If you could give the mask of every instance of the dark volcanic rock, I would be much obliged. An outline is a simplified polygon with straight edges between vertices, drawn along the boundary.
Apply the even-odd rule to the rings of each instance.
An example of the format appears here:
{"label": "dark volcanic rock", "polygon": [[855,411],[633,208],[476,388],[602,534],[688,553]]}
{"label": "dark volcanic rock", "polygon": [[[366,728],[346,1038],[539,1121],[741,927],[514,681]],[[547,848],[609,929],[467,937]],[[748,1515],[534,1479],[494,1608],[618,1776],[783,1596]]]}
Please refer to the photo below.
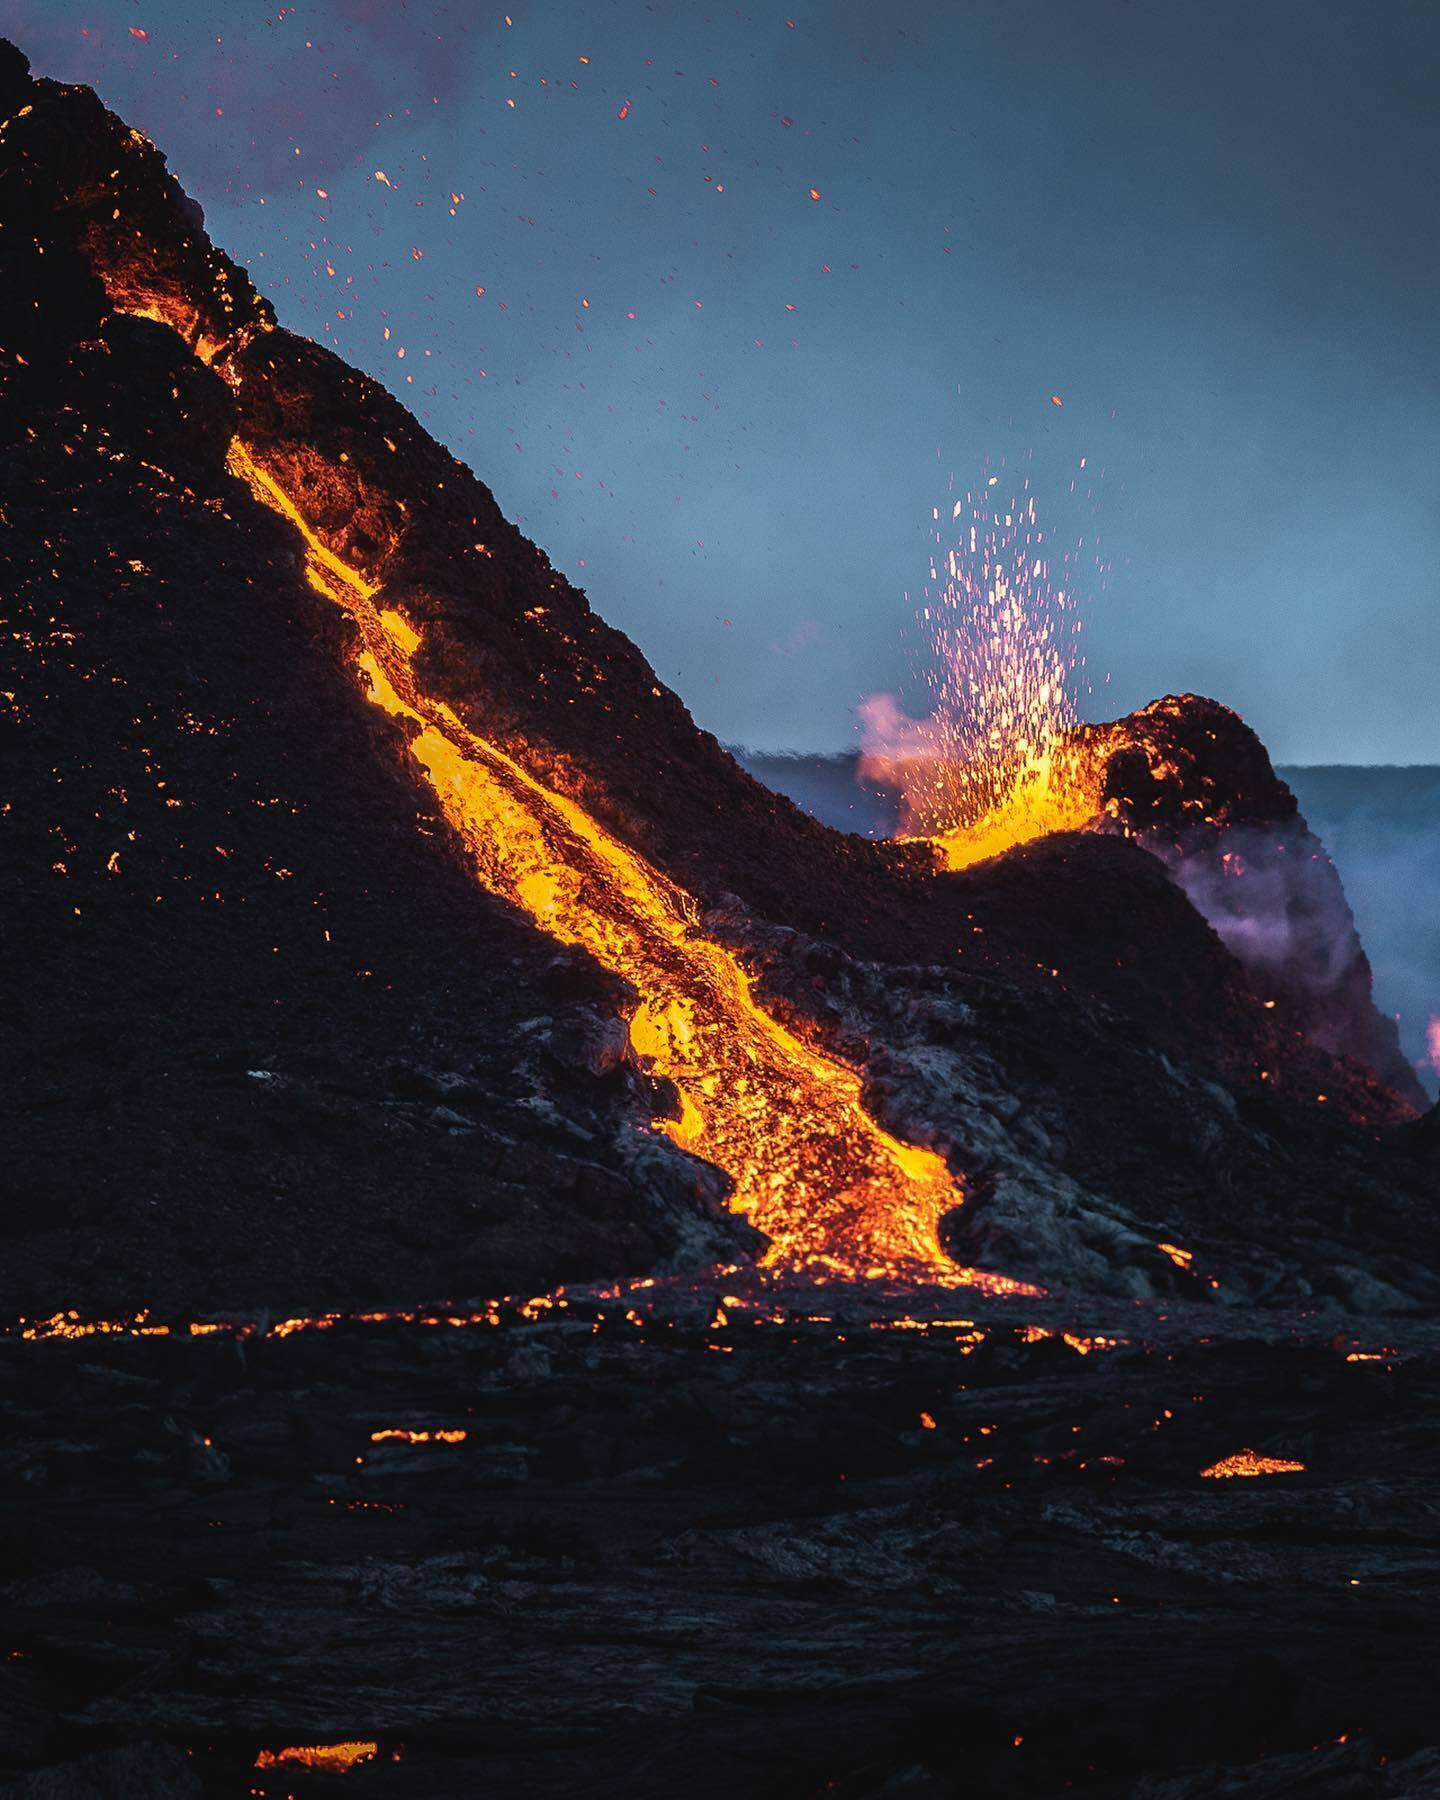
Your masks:
{"label": "dark volcanic rock", "polygon": [[[205,1793],[320,1794],[330,1783],[293,1766],[255,1769],[260,1751],[351,1740],[378,1747],[344,1782],[359,1797],[805,1795],[1201,1800],[1202,1795],[1421,1796],[1437,1765],[1436,1476],[1440,1471],[1440,1359],[1428,1324],[1383,1342],[1328,1321],[1199,1318],[1186,1306],[1072,1311],[1031,1301],[1001,1303],[937,1292],[886,1296],[741,1284],[588,1299],[498,1325],[424,1333],[388,1325],[256,1340],[40,1342],[0,1348],[7,1419],[25,1433],[24,1479],[8,1483],[2,1509],[9,1587],[0,1601],[0,1713],[27,1717],[26,1736],[0,1745],[0,1769],[46,1766],[96,1746],[182,1745]],[[1299,1473],[1223,1481],[1201,1473],[1242,1448],[1305,1466]],[[198,1479],[184,1454],[187,1431],[212,1439],[234,1468],[223,1490]],[[437,1445],[375,1435],[438,1429],[465,1435]]]}
{"label": "dark volcanic rock", "polygon": [[134,1744],[44,1768],[0,1788],[2,1800],[138,1800],[198,1800],[205,1791],[183,1751],[171,1745]]}
{"label": "dark volcanic rock", "polygon": [[1427,1099],[1401,1049],[1394,1020],[1379,1013],[1373,1001],[1371,972],[1337,873],[1324,847],[1308,827],[1288,786],[1277,776],[1258,737],[1229,709],[1189,695],[1156,701],[1116,727],[1100,727],[1131,740],[1106,763],[1101,797],[1109,815],[1164,863],[1180,887],[1269,996],[1284,995],[1301,1016],[1307,1038],[1322,1048],[1365,1064],[1410,1104],[1423,1109]]}

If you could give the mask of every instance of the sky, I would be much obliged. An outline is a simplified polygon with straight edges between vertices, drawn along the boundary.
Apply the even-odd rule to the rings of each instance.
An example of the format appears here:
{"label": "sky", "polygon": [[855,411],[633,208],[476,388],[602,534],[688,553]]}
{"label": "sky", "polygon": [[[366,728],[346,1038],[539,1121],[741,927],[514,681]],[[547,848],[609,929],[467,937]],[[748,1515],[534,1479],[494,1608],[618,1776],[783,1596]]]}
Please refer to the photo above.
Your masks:
{"label": "sky", "polygon": [[1440,9],[1430,0],[831,0],[733,8],[625,0],[443,4],[430,0],[312,0],[272,9],[231,0],[0,0],[0,31],[21,43],[38,74],[85,83],[158,143],[220,244],[248,268],[282,319],[382,380],[491,487],[502,505],[726,743],[806,752],[852,747],[864,697],[890,691],[923,711],[925,642],[914,621],[949,485],[1031,495],[1084,621],[1081,713],[1107,719],[1169,691],[1204,692],[1240,710],[1281,763],[1440,762],[1440,235],[1435,230]]}

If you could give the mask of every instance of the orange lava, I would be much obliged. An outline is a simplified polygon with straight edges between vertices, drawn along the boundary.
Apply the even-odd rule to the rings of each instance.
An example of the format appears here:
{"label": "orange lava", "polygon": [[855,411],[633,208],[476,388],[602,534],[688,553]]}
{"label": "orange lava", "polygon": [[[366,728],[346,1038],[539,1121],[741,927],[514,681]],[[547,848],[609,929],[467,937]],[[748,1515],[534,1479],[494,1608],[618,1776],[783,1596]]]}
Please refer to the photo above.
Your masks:
{"label": "orange lava", "polygon": [[[565,796],[545,786],[504,749],[479,735],[416,677],[423,648],[415,623],[384,603],[372,569],[350,566],[323,540],[270,467],[237,438],[229,463],[260,501],[291,522],[304,541],[311,585],[355,616],[364,643],[358,663],[371,700],[402,723],[413,756],[486,888],[526,911],[542,929],[627,979],[641,996],[629,1033],[636,1059],[674,1085],[680,1116],[657,1123],[678,1145],[724,1170],[732,1182],[730,1205],[768,1236],[765,1264],[824,1275],[972,1280],[992,1291],[1029,1293],[1028,1285],[955,1268],[938,1245],[938,1221],[963,1198],[942,1157],[887,1133],[863,1106],[859,1072],[802,1040],[756,1003],[750,978],[732,952],[700,931],[695,900]],[[238,354],[258,335],[277,329],[264,307],[247,298],[223,257],[207,245],[194,269],[174,267],[139,232],[113,231],[96,224],[86,246],[115,309],[164,321],[237,392],[249,381]],[[132,154],[152,156],[147,140],[133,133]],[[295,1329],[323,1328],[323,1322],[296,1321]]]}
{"label": "orange lava", "polygon": [[417,1429],[395,1428],[386,1428],[371,1432],[370,1441],[374,1443],[400,1442],[411,1445],[435,1443],[440,1444],[454,1444],[466,1441],[469,1432],[462,1428]]}
{"label": "orange lava", "polygon": [[[20,1336],[25,1339],[82,1339],[97,1335],[168,1336],[171,1331],[170,1325],[151,1322],[148,1313],[143,1311],[127,1317],[112,1319],[85,1318],[73,1309],[55,1313],[45,1320],[22,1320]],[[205,1327],[191,1327],[192,1332],[198,1335]]]}
{"label": "orange lava", "polygon": [[236,440],[229,461],[259,499],[292,522],[305,542],[310,583],[357,618],[364,643],[359,664],[370,698],[407,728],[410,750],[487,888],[522,908],[551,936],[582,948],[637,987],[642,999],[629,1027],[632,1050],[645,1065],[675,1085],[680,1117],[659,1122],[674,1142],[724,1169],[735,1184],[729,1204],[768,1236],[767,1266],[822,1268],[841,1275],[958,1276],[937,1243],[938,1220],[962,1198],[941,1157],[889,1135],[864,1109],[858,1072],[802,1041],[756,1004],[749,977],[729,950],[701,933],[691,897],[602,827],[573,801],[541,784],[505,751],[473,732],[450,707],[425,693],[415,674],[421,634],[400,613],[377,604],[378,587],[327,547],[274,477]]}
{"label": "orange lava", "polygon": [[[598,1304],[631,1300],[623,1316],[632,1327],[647,1324],[647,1315],[636,1309],[688,1280],[680,1276],[665,1285],[646,1275],[594,1289],[571,1290],[562,1285],[548,1292],[523,1298],[516,1295],[482,1301],[467,1311],[448,1304],[299,1314],[269,1321],[243,1317],[156,1323],[149,1312],[111,1318],[87,1317],[72,1309],[43,1318],[22,1317],[0,1335],[16,1335],[23,1341],[81,1340],[96,1336],[174,1337],[183,1341],[220,1336],[241,1341],[326,1333],[342,1328],[406,1325],[422,1329],[474,1330],[500,1328],[508,1317],[528,1323]],[[726,1316],[744,1313],[754,1323],[830,1322],[832,1314],[795,1313],[786,1270],[776,1269],[757,1274],[758,1291],[750,1296],[726,1295],[718,1312]],[[994,1298],[1044,1298],[1045,1290],[1011,1277],[980,1270],[953,1269],[926,1279],[929,1286],[950,1291],[961,1287]],[[952,1333],[966,1355],[988,1335],[966,1319],[927,1319],[903,1316],[870,1320],[869,1329]],[[822,1294],[830,1271],[805,1270],[799,1293]],[[390,1429],[376,1437],[422,1441],[422,1433]],[[1026,1327],[1021,1341],[1054,1335],[1042,1327]],[[465,1433],[446,1435],[443,1430],[433,1434],[433,1441],[460,1441]],[[729,1276],[741,1273],[737,1264],[710,1272]],[[1093,1340],[1107,1347],[1121,1340]]]}
{"label": "orange lava", "polygon": [[1301,1461],[1263,1456],[1249,1449],[1243,1449],[1202,1470],[1202,1478],[1222,1479],[1255,1477],[1304,1472],[1306,1465]]}
{"label": "orange lava", "polygon": [[257,1755],[253,1766],[257,1769],[272,1769],[286,1767],[302,1767],[330,1774],[346,1773],[358,1764],[374,1760],[378,1754],[378,1742],[371,1740],[354,1740],[307,1746],[288,1746],[272,1751],[262,1749]]}
{"label": "orange lava", "polygon": [[1097,793],[1080,778],[1077,755],[1069,746],[1051,746],[1033,765],[1027,765],[1000,802],[970,823],[956,826],[932,839],[947,869],[962,869],[995,856],[1010,848],[1057,832],[1080,829],[1098,814]]}

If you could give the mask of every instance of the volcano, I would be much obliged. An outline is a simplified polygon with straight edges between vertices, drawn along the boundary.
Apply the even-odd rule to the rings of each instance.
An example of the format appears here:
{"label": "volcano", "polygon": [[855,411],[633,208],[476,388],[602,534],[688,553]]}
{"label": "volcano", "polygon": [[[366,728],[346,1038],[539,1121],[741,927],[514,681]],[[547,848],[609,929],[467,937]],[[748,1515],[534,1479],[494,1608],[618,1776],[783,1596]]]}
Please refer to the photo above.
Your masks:
{"label": "volcano", "polygon": [[458,462],[380,386],[281,326],[143,135],[6,48],[0,59],[0,553],[6,621],[6,1018],[5,1403],[11,1427],[7,1792],[367,1792],[1004,1794],[1412,1793],[1439,1768],[1421,1672],[1436,1646],[1413,1576],[1434,1559],[1416,1481],[1440,1460],[1433,1308],[1440,1295],[1439,1126],[1382,1015],[1337,874],[1252,731],[1221,704],[1180,695],[1070,738],[1081,800],[1057,829],[977,859],[923,835],[882,844],[827,829],[746,773]]}

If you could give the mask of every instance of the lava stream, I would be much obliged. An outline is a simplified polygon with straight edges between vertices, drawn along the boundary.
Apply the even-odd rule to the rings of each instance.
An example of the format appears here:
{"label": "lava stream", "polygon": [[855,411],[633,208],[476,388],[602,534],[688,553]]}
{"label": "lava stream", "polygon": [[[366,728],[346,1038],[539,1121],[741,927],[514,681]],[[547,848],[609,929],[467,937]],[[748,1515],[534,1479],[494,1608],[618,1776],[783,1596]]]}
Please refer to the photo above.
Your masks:
{"label": "lava stream", "polygon": [[501,749],[473,733],[447,705],[422,693],[414,673],[421,637],[399,613],[376,607],[378,588],[323,544],[289,496],[237,438],[229,463],[261,501],[294,523],[307,545],[310,584],[357,616],[365,647],[359,659],[373,702],[414,728],[409,747],[489,890],[524,909],[551,936],[584,949],[635,987],[642,999],[630,1026],[631,1046],[679,1092],[681,1117],[658,1122],[677,1144],[725,1170],[735,1184],[729,1203],[770,1238],[767,1266],[821,1265],[843,1274],[912,1273],[965,1279],[938,1247],[938,1220],[962,1198],[941,1157],[886,1134],[864,1109],[858,1073],[800,1041],[755,1003],[749,977],[729,951],[697,930],[693,898],[604,830],[573,801],[544,787]]}

